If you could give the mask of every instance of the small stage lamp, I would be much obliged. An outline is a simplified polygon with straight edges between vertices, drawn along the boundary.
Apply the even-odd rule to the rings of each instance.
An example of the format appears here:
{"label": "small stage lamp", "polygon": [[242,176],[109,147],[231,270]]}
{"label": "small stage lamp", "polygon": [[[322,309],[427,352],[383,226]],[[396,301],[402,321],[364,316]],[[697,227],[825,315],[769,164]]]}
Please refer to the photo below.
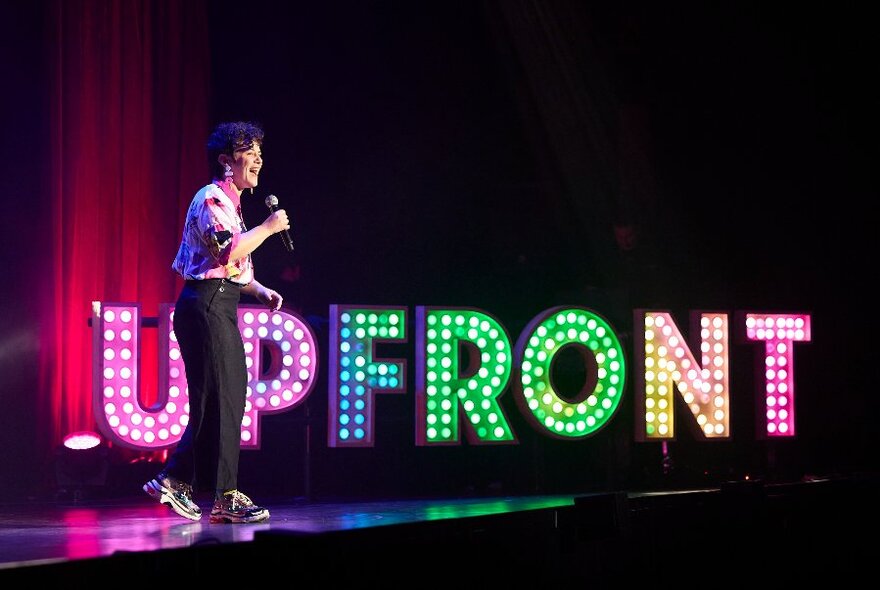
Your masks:
{"label": "small stage lamp", "polygon": [[56,451],[55,472],[58,498],[70,497],[75,503],[82,501],[90,494],[106,485],[109,462],[107,448],[99,434],[87,431],[71,433],[64,437],[62,444]]}

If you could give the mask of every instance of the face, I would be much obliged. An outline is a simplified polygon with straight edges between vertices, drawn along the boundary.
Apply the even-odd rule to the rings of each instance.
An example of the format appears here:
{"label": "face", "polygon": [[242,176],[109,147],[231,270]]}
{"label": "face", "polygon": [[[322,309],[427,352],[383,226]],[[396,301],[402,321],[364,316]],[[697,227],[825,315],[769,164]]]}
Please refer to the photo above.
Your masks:
{"label": "face", "polygon": [[231,166],[233,173],[233,181],[236,187],[241,190],[251,188],[255,188],[258,184],[258,178],[262,165],[261,146],[255,143],[251,147],[234,151],[233,158],[224,154],[219,157],[219,161],[223,164],[227,163]]}

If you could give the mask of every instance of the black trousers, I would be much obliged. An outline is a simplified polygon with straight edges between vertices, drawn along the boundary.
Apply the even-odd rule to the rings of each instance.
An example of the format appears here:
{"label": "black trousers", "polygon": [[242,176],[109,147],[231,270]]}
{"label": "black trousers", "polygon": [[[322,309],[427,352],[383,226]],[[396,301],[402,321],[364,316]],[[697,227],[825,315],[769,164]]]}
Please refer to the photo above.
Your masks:
{"label": "black trousers", "polygon": [[186,281],[177,300],[173,314],[173,325],[185,367],[189,398],[189,420],[181,439],[167,462],[165,470],[170,477],[192,484],[197,491],[236,489],[240,451],[240,430],[245,408],[247,375],[244,347],[238,324],[237,312],[241,287],[224,279]]}

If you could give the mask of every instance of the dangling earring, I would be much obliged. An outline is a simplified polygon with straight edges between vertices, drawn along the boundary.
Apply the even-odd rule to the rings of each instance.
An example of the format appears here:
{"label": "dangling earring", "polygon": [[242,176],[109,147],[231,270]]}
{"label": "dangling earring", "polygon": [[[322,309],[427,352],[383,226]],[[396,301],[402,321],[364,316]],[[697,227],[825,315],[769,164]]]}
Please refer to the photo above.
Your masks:
{"label": "dangling earring", "polygon": [[233,176],[233,172],[231,167],[227,162],[224,166],[225,170],[224,169],[225,182],[230,183],[232,182]]}

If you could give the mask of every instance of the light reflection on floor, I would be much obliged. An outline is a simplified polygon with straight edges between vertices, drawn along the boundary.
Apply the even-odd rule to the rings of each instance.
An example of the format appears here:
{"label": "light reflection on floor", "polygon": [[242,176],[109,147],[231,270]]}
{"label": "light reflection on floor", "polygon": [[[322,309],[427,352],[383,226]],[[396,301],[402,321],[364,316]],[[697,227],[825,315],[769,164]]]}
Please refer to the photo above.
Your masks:
{"label": "light reflection on floor", "polygon": [[181,518],[164,506],[153,503],[149,499],[77,506],[39,504],[0,506],[0,569],[33,564],[108,556],[120,552],[136,552],[189,547],[197,544],[251,542],[256,531],[274,529],[308,532],[324,532],[444,519],[461,518],[573,505],[573,496],[536,496],[526,497],[437,500],[417,500],[357,503],[315,503],[267,504],[273,516],[268,523],[244,525],[212,524],[208,522],[207,509],[200,522],[192,522]]}

